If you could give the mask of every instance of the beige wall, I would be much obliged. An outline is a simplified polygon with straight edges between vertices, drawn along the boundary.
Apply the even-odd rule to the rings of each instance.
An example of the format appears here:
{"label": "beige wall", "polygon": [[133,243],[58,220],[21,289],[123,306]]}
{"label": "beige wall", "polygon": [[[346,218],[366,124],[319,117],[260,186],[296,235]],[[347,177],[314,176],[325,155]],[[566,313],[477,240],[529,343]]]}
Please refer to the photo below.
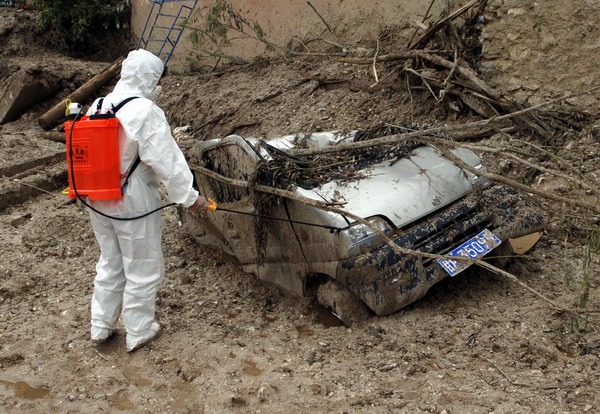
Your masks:
{"label": "beige wall", "polygon": [[[258,22],[272,42],[279,45],[285,45],[293,36],[304,37],[308,32],[310,37],[318,35],[325,31],[321,37],[338,43],[346,41],[352,43],[368,40],[375,40],[383,27],[406,26],[411,20],[421,20],[431,2],[426,0],[311,0],[311,3],[328,24],[335,29],[335,34],[330,33],[319,17],[308,4],[306,0],[230,0],[233,7],[243,16]],[[194,52],[188,39],[189,31],[185,31],[169,63],[171,69],[177,71],[187,70],[190,66],[189,61]],[[140,36],[152,3],[148,0],[133,0],[132,28],[135,35]],[[233,56],[251,57],[264,53],[264,45],[253,41],[236,42],[226,51]],[[163,4],[162,11],[179,10],[180,4],[189,4],[193,2],[171,2]],[[199,0],[195,10],[213,4],[212,0]],[[437,16],[439,9],[434,9],[434,15]]]}

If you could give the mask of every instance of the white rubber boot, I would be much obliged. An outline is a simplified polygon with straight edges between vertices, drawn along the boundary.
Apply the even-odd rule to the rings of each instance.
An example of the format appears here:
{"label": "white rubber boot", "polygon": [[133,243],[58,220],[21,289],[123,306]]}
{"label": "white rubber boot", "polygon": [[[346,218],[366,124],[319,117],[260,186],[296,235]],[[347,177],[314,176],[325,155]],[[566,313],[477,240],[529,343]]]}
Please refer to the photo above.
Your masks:
{"label": "white rubber boot", "polygon": [[104,328],[93,326],[91,328],[91,339],[94,344],[100,344],[105,342],[116,333],[114,329]]}
{"label": "white rubber boot", "polygon": [[126,339],[127,352],[132,352],[140,348],[149,343],[160,335],[161,330],[160,326],[157,322],[153,322],[150,329],[145,334],[141,335],[134,335],[128,333]]}

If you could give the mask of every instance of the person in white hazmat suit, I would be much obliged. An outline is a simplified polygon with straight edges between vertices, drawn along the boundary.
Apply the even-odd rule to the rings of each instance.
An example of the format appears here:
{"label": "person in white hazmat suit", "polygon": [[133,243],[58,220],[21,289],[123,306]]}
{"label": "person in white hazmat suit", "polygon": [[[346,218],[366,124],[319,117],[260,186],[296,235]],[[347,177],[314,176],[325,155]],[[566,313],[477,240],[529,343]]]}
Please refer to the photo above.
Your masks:
{"label": "person in white hazmat suit", "polygon": [[[193,176],[181,151],[173,139],[164,113],[153,101],[164,68],[161,60],[152,53],[142,49],[131,51],[122,63],[121,76],[113,91],[103,99],[101,112],[105,113],[125,99],[134,96],[138,98],[126,103],[116,114],[121,126],[119,130],[119,147],[121,151],[121,172],[123,181],[138,155],[141,161],[126,182],[123,198],[116,200],[89,200],[90,206],[105,214],[116,217],[132,217],[144,214],[158,207],[160,203],[159,184],[163,182],[170,201],[195,210],[207,210],[209,202],[192,187]],[[104,342],[115,333],[117,320],[120,313],[126,330],[126,344],[128,353],[148,343],[158,335],[161,326],[155,321],[155,298],[165,274],[163,255],[161,246],[162,226],[160,213],[156,212],[140,219],[125,221],[110,219],[90,210],[91,223],[101,251],[100,259],[97,264],[91,307],[91,338],[94,343]],[[96,111],[98,100],[88,110],[88,115]]]}

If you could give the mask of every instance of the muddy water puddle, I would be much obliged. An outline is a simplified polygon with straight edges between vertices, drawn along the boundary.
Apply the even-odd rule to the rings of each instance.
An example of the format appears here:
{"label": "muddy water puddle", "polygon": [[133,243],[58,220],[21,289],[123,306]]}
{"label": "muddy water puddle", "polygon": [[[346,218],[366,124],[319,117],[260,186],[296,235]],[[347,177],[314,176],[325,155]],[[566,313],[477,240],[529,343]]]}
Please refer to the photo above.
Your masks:
{"label": "muddy water puddle", "polygon": [[0,380],[0,395],[6,395],[12,392],[14,396],[21,398],[30,399],[36,399],[41,398],[45,396],[49,393],[49,389],[40,388],[36,388],[31,386],[27,383],[22,381],[17,382],[13,382],[2,380]]}
{"label": "muddy water puddle", "polygon": [[114,396],[114,397],[110,399],[113,407],[118,411],[124,411],[136,409],[136,405],[131,401],[129,392],[124,390],[119,390]]}
{"label": "muddy water puddle", "polygon": [[115,402],[114,405],[115,408],[120,411],[131,410],[135,408],[135,405],[130,400],[126,399],[122,399]]}
{"label": "muddy water puddle", "polygon": [[314,330],[311,327],[307,325],[298,325],[300,326],[296,326],[296,330],[299,336],[302,337],[312,336],[314,334]]}
{"label": "muddy water puddle", "polygon": [[259,376],[265,371],[259,368],[258,368],[256,363],[250,360],[244,360],[243,363],[244,363],[243,372],[251,376]]}

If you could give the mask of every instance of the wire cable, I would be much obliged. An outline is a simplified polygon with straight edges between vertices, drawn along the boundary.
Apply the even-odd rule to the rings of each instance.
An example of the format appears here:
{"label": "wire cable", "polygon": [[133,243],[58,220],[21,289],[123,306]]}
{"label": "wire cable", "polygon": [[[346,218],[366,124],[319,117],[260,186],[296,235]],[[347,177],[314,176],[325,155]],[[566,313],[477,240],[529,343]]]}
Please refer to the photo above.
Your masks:
{"label": "wire cable", "polygon": [[130,221],[140,219],[148,216],[165,208],[178,205],[176,203],[172,203],[162,206],[138,216],[130,217],[118,217],[109,215],[93,207],[82,198],[79,193],[76,186],[73,156],[73,140],[72,140],[75,123],[81,118],[82,112],[80,111],[73,120],[70,131],[69,144],[69,156],[71,175],[71,181],[73,188],[73,190],[78,200],[88,208],[102,216],[110,219],[122,221]]}

